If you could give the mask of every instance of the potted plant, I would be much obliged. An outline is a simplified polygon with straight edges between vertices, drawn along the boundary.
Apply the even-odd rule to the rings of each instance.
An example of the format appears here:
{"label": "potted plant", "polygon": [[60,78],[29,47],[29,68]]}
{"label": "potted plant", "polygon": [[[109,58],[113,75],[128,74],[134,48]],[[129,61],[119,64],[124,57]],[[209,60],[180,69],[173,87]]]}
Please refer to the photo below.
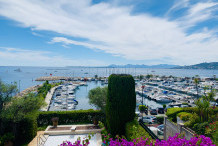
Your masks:
{"label": "potted plant", "polygon": [[98,124],[98,120],[97,116],[94,116],[93,119],[93,123],[96,127]]}
{"label": "potted plant", "polygon": [[56,128],[57,127],[59,118],[58,117],[54,117],[51,119],[53,123],[53,128]]}

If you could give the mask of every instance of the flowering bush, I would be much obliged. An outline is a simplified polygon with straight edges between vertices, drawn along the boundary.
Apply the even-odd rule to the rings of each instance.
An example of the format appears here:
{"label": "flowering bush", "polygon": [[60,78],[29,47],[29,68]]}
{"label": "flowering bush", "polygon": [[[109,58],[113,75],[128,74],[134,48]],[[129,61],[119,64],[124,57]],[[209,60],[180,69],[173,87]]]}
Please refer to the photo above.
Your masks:
{"label": "flowering bush", "polygon": [[91,135],[90,133],[88,136],[83,139],[85,140],[81,140],[80,136],[77,140],[77,142],[76,140],[73,144],[69,141],[65,141],[61,144],[59,145],[62,146],[88,146],[89,145],[89,141],[93,135],[94,134]]}
{"label": "flowering bush", "polygon": [[210,136],[214,133],[216,132],[216,127],[218,127],[218,121],[215,121],[215,122],[208,124],[210,125],[206,127],[206,133],[209,137]]}
{"label": "flowering bush", "polygon": [[[169,137],[167,141],[163,140],[159,141],[159,140],[154,141],[150,140],[149,139],[144,137],[135,139],[132,141],[128,141],[124,138],[117,137],[114,141],[112,138],[109,138],[109,141],[105,141],[103,142],[105,146],[215,146],[217,145],[213,144],[210,138],[203,135],[197,136],[199,137],[194,137],[189,140],[186,140],[185,137],[182,136],[178,134],[177,134],[173,137]],[[73,144],[69,143],[71,142],[66,142],[60,145],[61,146],[86,146],[90,143],[85,144],[81,144],[80,141],[76,140],[78,141]]]}
{"label": "flowering bush", "polygon": [[201,135],[197,137],[194,137],[189,140],[186,140],[183,136],[182,138],[179,134],[175,134],[177,135],[173,137],[169,137],[167,141],[163,140],[161,141],[157,140],[155,144],[155,146],[171,146],[169,145],[176,146],[199,146],[197,145],[202,146],[217,146],[211,142],[213,141],[208,137],[203,136],[205,135]]}

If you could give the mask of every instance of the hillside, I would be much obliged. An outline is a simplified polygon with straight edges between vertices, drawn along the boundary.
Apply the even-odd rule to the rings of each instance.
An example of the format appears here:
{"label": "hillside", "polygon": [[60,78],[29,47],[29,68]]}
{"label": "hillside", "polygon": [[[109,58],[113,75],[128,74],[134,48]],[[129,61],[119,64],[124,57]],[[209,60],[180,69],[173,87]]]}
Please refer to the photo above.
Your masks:
{"label": "hillside", "polygon": [[206,63],[194,64],[196,65],[184,66],[174,67],[171,69],[211,69],[218,70],[218,62],[214,62],[208,63],[204,62]]}
{"label": "hillside", "polygon": [[117,65],[113,64],[108,66],[110,68],[152,68],[156,69],[154,68],[165,69],[169,69],[174,67],[178,67],[178,65],[172,65],[166,64],[152,65],[143,65],[145,64],[139,65],[128,64],[126,65]]}

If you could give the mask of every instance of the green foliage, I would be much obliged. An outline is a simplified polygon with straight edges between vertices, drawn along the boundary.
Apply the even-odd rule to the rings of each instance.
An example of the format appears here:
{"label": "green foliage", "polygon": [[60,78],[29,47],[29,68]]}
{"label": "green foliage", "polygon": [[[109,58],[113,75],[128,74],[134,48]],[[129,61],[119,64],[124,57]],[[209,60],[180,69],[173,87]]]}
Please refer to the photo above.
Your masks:
{"label": "green foliage", "polygon": [[194,125],[195,124],[200,122],[200,117],[195,113],[193,113],[191,117],[188,121],[184,123],[185,125],[186,126],[192,128]]}
{"label": "green foliage", "polygon": [[133,141],[135,139],[140,138],[145,136],[147,138],[151,138],[144,128],[141,127],[137,121],[138,120],[133,120],[133,121],[126,123],[125,130],[126,131],[125,135],[128,141]]}
{"label": "green foliage", "polygon": [[176,118],[177,114],[183,111],[183,109],[181,108],[169,108],[168,110],[167,108],[166,116],[167,114],[168,118],[174,122],[176,122]]}
{"label": "green foliage", "polygon": [[108,143],[110,138],[111,138],[111,136],[108,132],[104,124],[105,123],[103,123],[99,121],[99,124],[98,124],[101,129],[102,129],[101,133],[102,137],[102,141]]}
{"label": "green foliage", "polygon": [[135,83],[134,78],[130,75],[119,75],[113,74],[109,77],[108,82],[108,90],[106,106],[106,120],[108,131],[108,132],[112,134],[113,137],[117,135],[124,135],[125,133],[125,123],[133,120],[135,116],[136,100],[135,87]]}
{"label": "green foliage", "polygon": [[13,133],[13,134],[15,138],[15,143],[19,145],[30,142],[36,135],[37,131],[37,123],[36,119],[37,115],[35,114],[27,114],[29,115],[25,115],[20,121],[15,122],[9,119],[3,119],[3,123],[5,126],[1,129],[3,133],[9,133],[7,132]]}
{"label": "green foliage", "polygon": [[88,95],[89,101],[90,104],[95,105],[98,109],[103,111],[104,113],[105,111],[106,101],[108,89],[107,87],[100,88],[102,87],[98,87],[96,88],[95,88],[89,91]]}
{"label": "green foliage", "polygon": [[48,81],[45,82],[45,84],[44,82],[42,86],[38,88],[38,96],[45,98],[47,94],[50,90],[52,87],[51,83],[50,85]]}
{"label": "green foliage", "polygon": [[26,116],[20,121],[18,125],[18,128],[17,132],[18,130],[17,138],[16,138],[18,142],[22,144],[27,143],[28,143],[36,136],[37,132],[37,114],[31,114],[30,116],[30,114]]}
{"label": "green foliage", "polygon": [[37,117],[38,126],[41,127],[51,125],[52,123],[51,119],[54,117],[58,117],[59,119],[58,123],[61,125],[78,124],[92,123],[93,117],[97,117],[99,121],[104,121],[105,119],[105,114],[100,111],[96,110],[95,110],[89,109],[91,110],[84,110],[66,111],[53,111],[39,112],[38,119]]}
{"label": "green foliage", "polygon": [[144,112],[148,107],[147,107],[144,105],[139,105],[139,107],[138,107],[140,112]]}
{"label": "green foliage", "polygon": [[208,121],[209,117],[209,112],[210,102],[206,99],[204,97],[199,99],[195,102],[195,103],[197,107],[198,111],[199,112],[197,112],[199,116],[201,121],[203,122]]}
{"label": "green foliage", "polygon": [[194,124],[193,128],[197,134],[204,135],[206,130],[206,127],[209,125],[208,122],[204,122],[202,123],[198,123]]}
{"label": "green foliage", "polygon": [[144,79],[144,76],[142,75],[140,75],[136,77],[140,80]]}
{"label": "green foliage", "polygon": [[14,97],[11,101],[3,110],[1,114],[2,124],[1,128],[2,128],[3,133],[7,132],[11,132],[14,134],[16,143],[21,144],[28,142],[34,138],[36,134],[37,130],[37,123],[36,119],[37,115],[36,114],[41,106],[44,105],[44,99],[37,96],[33,94],[29,94],[23,97]]}
{"label": "green foliage", "polygon": [[44,99],[41,98],[36,96],[35,95],[30,93],[31,94],[25,95],[27,96],[16,98],[18,97],[14,97],[11,102],[10,105],[6,106],[3,110],[1,116],[2,119],[6,119],[10,120],[14,122],[18,122],[22,120],[24,116],[30,113],[37,112],[39,108],[45,104]]}
{"label": "green foliage", "polygon": [[187,105],[189,104],[185,102],[183,103],[181,104],[183,105]]}
{"label": "green foliage", "polygon": [[146,77],[146,79],[149,79],[153,77],[153,75],[151,74],[147,74]]}
{"label": "green foliage", "polygon": [[181,112],[176,115],[182,120],[185,121],[191,120],[189,119],[193,116],[191,115],[193,114],[185,112]]}
{"label": "green foliage", "polygon": [[177,121],[177,117],[176,119],[178,113],[183,112],[195,113],[194,112],[196,113],[197,111],[197,109],[193,107],[185,107],[183,108],[171,108],[167,109],[167,113],[166,114],[170,120],[173,120],[171,121],[175,122]]}
{"label": "green foliage", "polygon": [[3,146],[6,142],[11,141],[15,140],[14,139],[14,135],[11,133],[7,133],[3,135],[0,140],[0,146]]}
{"label": "green foliage", "polygon": [[16,83],[12,84],[7,84],[3,83],[0,79],[0,114],[3,108],[3,104],[4,105],[8,102],[10,101],[11,97],[17,93],[17,87]]}
{"label": "green foliage", "polygon": [[164,110],[166,108],[166,104],[164,104],[163,106]]}

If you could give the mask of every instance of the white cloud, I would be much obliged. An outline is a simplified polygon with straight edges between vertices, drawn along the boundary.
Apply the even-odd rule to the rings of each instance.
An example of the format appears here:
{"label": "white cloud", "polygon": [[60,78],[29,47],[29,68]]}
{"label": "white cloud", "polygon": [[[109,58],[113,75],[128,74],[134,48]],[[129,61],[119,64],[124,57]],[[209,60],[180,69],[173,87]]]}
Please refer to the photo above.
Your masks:
{"label": "white cloud", "polygon": [[0,66],[15,66],[19,64],[21,66],[77,66],[81,65],[85,66],[92,65],[105,65],[105,63],[101,61],[88,59],[89,60],[72,60],[72,59],[60,56],[54,56],[51,52],[45,51],[35,51],[23,49],[13,48],[4,47],[0,47]]}
{"label": "white cloud", "polygon": [[165,16],[166,16],[175,11],[180,9],[185,8],[189,6],[189,0],[177,0],[173,3],[175,4],[166,12]]}
{"label": "white cloud", "polygon": [[[217,61],[218,56],[218,52],[217,48],[218,44],[218,38],[215,36],[213,31],[204,31],[188,35],[186,34],[184,28],[180,25],[193,24],[199,22],[200,17],[194,20],[194,17],[199,15],[203,11],[209,14],[208,8],[212,7],[211,5],[207,5],[207,7],[199,5],[191,8],[188,16],[182,18],[182,22],[178,20],[170,21],[164,18],[159,18],[146,14],[131,15],[131,7],[127,7],[115,6],[108,3],[101,3],[94,5],[91,4],[91,0],[63,0],[59,1],[43,0],[6,0],[0,0],[0,15],[7,17],[16,21],[23,25],[25,27],[31,27],[34,31],[41,30],[51,31],[70,36],[84,38],[89,41],[77,41],[61,37],[54,37],[51,42],[61,42],[65,45],[69,45],[71,44],[84,46],[96,50],[96,49],[132,60],[159,60],[169,58],[167,63],[182,64],[192,64],[207,61]],[[205,14],[201,21],[206,19],[207,14]],[[192,20],[187,19],[189,16]]]}
{"label": "white cloud", "polygon": [[212,2],[200,2],[191,6],[190,7],[187,13],[188,14],[183,17],[179,18],[178,21],[180,21],[181,25],[184,27],[190,27],[195,25],[200,22],[202,22],[206,20],[211,19],[216,17],[218,17],[213,14],[213,13],[217,11],[218,9],[218,3]]}

